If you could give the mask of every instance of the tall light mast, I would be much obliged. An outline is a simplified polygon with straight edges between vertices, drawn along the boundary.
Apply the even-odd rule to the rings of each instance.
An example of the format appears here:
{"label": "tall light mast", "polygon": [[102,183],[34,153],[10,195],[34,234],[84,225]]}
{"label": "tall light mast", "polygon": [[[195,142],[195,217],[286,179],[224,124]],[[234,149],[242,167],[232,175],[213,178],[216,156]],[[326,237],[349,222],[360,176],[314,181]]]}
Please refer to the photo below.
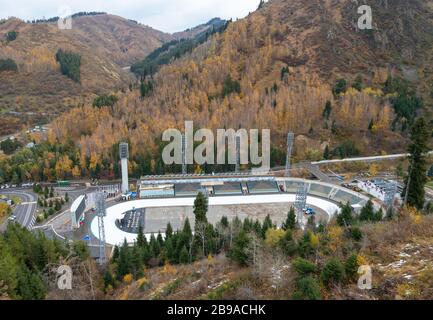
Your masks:
{"label": "tall light mast", "polygon": [[106,244],[105,239],[105,235],[104,218],[106,215],[106,198],[104,193],[99,191],[96,195],[96,207],[98,223],[99,239],[99,263],[100,265],[104,265],[107,261],[106,256],[106,252],[105,248]]}
{"label": "tall light mast", "polygon": [[128,143],[120,143],[119,146],[119,150],[121,162],[122,180],[122,193],[126,193],[129,191],[128,172],[128,165],[129,151],[129,147]]}
{"label": "tall light mast", "polygon": [[291,163],[291,158],[293,149],[294,141],[294,133],[290,132],[288,133],[287,142],[287,153],[286,162],[285,175],[286,177],[290,177]]}

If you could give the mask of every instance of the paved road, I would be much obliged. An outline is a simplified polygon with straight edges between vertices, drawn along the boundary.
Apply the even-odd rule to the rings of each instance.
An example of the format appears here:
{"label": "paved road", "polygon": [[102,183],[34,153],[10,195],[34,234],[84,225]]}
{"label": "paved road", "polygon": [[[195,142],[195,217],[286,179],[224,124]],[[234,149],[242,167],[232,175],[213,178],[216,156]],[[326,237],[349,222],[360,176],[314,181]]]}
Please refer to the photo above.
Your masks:
{"label": "paved road", "polygon": [[433,199],[433,189],[432,189],[428,187],[425,188],[426,194],[426,200],[428,201],[432,201]]}
{"label": "paved road", "polygon": [[[366,162],[379,161],[392,160],[402,158],[406,158],[410,156],[410,154],[396,154],[392,155],[378,156],[367,157],[349,158],[343,159],[329,160],[325,160],[316,162],[312,162],[313,165],[319,165],[336,163],[349,162],[359,162],[361,161]],[[431,151],[426,154],[430,156],[433,155],[433,151]]]}
{"label": "paved road", "polygon": [[32,228],[35,222],[36,218],[35,214],[37,207],[37,197],[34,193],[29,190],[18,190],[14,190],[0,191],[4,195],[10,197],[14,197],[12,196],[19,197],[22,201],[22,203],[16,206],[12,214],[16,216],[16,221],[24,227],[30,229]]}
{"label": "paved road", "polygon": [[306,169],[317,178],[321,181],[329,183],[333,183],[333,181],[328,175],[324,173],[320,170],[319,166],[311,164],[307,164],[309,165],[305,165],[305,169]]}
{"label": "paved road", "polygon": [[[75,187],[55,188],[56,193],[63,195],[66,191],[68,193],[70,200],[66,210],[43,223],[45,224],[39,228],[45,228],[50,227],[62,236],[66,236],[68,238],[78,239],[82,239],[84,235],[78,236],[71,231],[71,226],[70,207],[72,204],[79,196],[84,195],[98,191],[99,187],[91,186],[93,187]],[[107,203],[108,207],[118,203],[113,201]],[[87,221],[89,214],[86,214],[86,225],[89,224],[90,225],[91,220]],[[84,234],[90,234],[90,231]]]}

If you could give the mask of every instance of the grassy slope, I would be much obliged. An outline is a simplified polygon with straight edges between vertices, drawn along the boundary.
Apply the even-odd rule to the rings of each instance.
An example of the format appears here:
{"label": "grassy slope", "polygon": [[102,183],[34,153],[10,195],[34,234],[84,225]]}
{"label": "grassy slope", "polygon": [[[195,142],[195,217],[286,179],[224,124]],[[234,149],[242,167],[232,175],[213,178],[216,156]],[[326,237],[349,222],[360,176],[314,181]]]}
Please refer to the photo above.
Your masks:
{"label": "grassy slope", "polygon": [[[355,282],[347,282],[329,289],[321,288],[323,299],[432,299],[431,282],[433,278],[433,258],[431,254],[433,239],[433,216],[418,216],[412,212],[394,221],[372,225],[368,224],[362,227],[364,238],[358,246],[360,259],[373,268],[373,290],[363,291],[358,289]],[[283,271],[277,286],[273,287],[275,283],[271,275],[276,265],[270,262],[258,276],[251,268],[239,268],[222,255],[201,261],[192,265],[180,266],[169,266],[146,270],[144,278],[130,284],[123,284],[119,288],[108,294],[108,298],[113,299],[224,299],[228,300],[245,299],[290,299],[294,290],[295,275],[291,268],[291,258],[278,262]],[[322,246],[318,255],[319,264],[332,258],[341,258],[341,248],[348,248],[354,245],[348,241],[341,241],[339,233],[334,230],[328,243]],[[327,255],[322,254],[326,251]]]}

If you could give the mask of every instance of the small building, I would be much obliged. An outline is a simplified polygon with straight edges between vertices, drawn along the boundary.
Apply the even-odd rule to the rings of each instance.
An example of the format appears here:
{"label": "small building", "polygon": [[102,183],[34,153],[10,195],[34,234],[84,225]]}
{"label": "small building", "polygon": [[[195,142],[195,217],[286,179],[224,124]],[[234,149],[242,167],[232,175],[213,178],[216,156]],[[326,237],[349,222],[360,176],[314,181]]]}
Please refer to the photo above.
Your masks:
{"label": "small building", "polygon": [[71,213],[71,217],[72,229],[76,229],[80,228],[81,225],[84,220],[85,216],[86,204],[86,200],[85,195],[82,195],[76,199],[73,203],[70,209]]}

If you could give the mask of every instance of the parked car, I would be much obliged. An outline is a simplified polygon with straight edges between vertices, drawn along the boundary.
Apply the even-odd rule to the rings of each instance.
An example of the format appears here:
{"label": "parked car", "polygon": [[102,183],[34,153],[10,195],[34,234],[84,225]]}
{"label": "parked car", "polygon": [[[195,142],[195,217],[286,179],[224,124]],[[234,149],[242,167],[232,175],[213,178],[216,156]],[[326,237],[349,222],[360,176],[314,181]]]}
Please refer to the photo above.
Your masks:
{"label": "parked car", "polygon": [[304,208],[304,213],[307,215],[311,216],[316,214],[315,210],[311,208],[306,208],[305,210]]}

